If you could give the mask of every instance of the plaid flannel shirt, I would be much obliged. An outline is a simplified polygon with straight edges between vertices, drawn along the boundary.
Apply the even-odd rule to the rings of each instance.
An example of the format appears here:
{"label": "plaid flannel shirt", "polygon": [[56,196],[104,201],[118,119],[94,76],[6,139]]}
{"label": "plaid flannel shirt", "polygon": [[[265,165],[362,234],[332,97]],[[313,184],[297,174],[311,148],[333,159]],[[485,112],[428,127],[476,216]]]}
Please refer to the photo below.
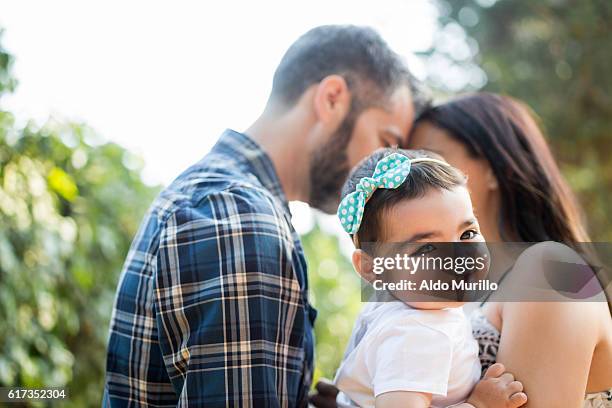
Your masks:
{"label": "plaid flannel shirt", "polygon": [[291,224],[289,208],[271,161],[258,145],[242,134],[227,129],[207,156],[180,176],[156,199],[144,220],[128,254],[120,279],[110,329],[103,406],[121,407],[150,406],[182,406],[289,407],[304,406],[312,377],[313,339],[312,327],[316,313],[308,304],[306,264],[299,238]]}

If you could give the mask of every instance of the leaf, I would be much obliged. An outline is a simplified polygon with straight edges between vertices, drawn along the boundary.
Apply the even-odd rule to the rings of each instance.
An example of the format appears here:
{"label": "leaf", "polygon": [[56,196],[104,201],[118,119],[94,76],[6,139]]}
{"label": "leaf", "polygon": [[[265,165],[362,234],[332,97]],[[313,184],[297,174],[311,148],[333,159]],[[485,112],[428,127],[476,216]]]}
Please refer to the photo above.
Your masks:
{"label": "leaf", "polygon": [[61,196],[68,201],[72,202],[78,195],[78,189],[76,184],[72,178],[60,168],[54,167],[50,172],[48,176],[48,181],[50,188]]}

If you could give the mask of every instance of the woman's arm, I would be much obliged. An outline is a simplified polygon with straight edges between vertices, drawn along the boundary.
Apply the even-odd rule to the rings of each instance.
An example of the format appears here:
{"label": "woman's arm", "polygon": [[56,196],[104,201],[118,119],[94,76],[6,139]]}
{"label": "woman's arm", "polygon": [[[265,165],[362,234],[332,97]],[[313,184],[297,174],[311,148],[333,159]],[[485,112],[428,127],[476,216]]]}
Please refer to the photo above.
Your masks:
{"label": "woman's arm", "polygon": [[597,325],[593,316],[598,315],[592,310],[592,304],[576,302],[507,302],[502,305],[502,329],[497,361],[505,365],[524,385],[525,391],[529,396],[528,406],[534,408],[545,408],[561,406],[569,408],[582,408],[592,355],[597,341]]}

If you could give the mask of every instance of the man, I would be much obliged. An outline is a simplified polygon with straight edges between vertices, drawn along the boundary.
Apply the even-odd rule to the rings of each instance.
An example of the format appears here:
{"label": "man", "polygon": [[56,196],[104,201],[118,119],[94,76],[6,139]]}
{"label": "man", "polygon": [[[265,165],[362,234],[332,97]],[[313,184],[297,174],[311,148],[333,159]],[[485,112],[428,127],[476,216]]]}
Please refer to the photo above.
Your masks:
{"label": "man", "polygon": [[414,111],[409,73],[396,55],[372,29],[349,26],[321,26],[306,33],[289,48],[275,72],[272,91],[264,112],[244,134],[227,129],[209,154],[177,178],[154,202],[132,245],[121,276],[110,331],[104,399],[104,406],[227,406],[284,407],[305,406],[311,380],[313,357],[312,327],[316,313],[309,304],[306,264],[298,235],[291,225],[288,200],[300,200],[326,212],[335,212],[341,187],[351,167],[378,147],[402,144],[413,121]]}

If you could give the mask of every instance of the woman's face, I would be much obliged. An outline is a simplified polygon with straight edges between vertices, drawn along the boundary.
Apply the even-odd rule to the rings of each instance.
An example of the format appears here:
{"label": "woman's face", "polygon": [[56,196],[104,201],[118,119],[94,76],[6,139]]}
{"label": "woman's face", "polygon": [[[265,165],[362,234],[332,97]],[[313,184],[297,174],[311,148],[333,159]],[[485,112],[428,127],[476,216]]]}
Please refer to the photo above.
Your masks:
{"label": "woman's face", "polygon": [[472,157],[465,145],[454,138],[446,131],[428,122],[422,122],[417,125],[410,137],[408,148],[413,149],[422,149],[434,152],[441,155],[448,163],[457,168],[468,176],[468,188],[474,206],[474,210],[486,239],[488,239],[487,234],[497,230],[495,219],[499,204],[497,200],[497,182],[486,159]]}

